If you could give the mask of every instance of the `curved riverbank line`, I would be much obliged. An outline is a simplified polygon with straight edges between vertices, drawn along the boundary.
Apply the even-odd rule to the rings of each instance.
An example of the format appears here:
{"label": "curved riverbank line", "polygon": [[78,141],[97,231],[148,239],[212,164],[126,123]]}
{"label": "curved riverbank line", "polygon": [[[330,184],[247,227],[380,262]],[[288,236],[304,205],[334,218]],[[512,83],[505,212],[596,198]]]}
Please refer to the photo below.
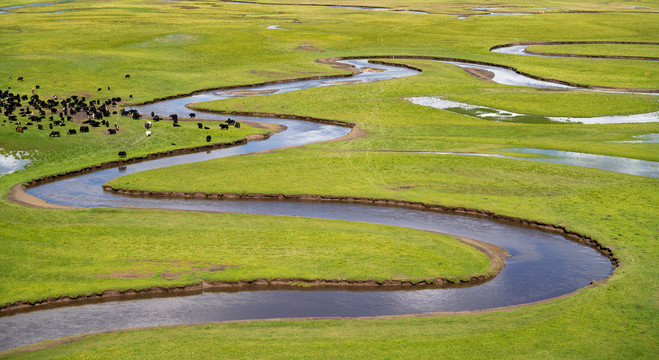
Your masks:
{"label": "curved riverbank line", "polygon": [[[477,286],[436,289],[427,284],[419,287],[402,283],[381,292],[366,285],[322,289],[312,286],[310,290],[289,285],[279,291],[231,291],[233,284],[223,291],[211,293],[192,288],[173,288],[171,292],[158,289],[154,299],[142,300],[113,301],[88,306],[68,307],[24,313],[0,318],[0,326],[9,330],[0,336],[0,347],[9,348],[36,341],[89,332],[147,326],[261,318],[320,317],[364,317],[481,310],[543,301],[574,292],[593,282],[606,279],[619,262],[610,249],[589,237],[559,226],[505,216],[482,210],[394,200],[308,195],[309,199],[291,199],[296,201],[271,201],[268,194],[250,194],[251,201],[242,200],[244,195],[222,195],[222,200],[209,198],[204,194],[182,194],[181,198],[133,197],[108,191],[98,186],[119,176],[162,167],[331,140],[347,135],[351,128],[323,123],[274,118],[254,119],[235,115],[235,120],[253,120],[273,123],[288,128],[263,140],[205,152],[165,157],[149,161],[142,161],[116,168],[103,169],[73,177],[63,173],[61,181],[46,181],[27,190],[29,194],[55,204],[82,207],[134,207],[185,211],[236,212],[266,215],[295,216],[374,223],[442,233],[487,242],[504,249],[512,256],[497,276]],[[182,117],[191,112],[185,106],[190,103],[226,96],[209,92],[135,107],[141,113],[177,114]],[[383,68],[383,72],[362,72],[354,77],[360,80],[373,81],[412,75],[418,71],[368,64],[362,60],[347,60],[359,69],[367,66]],[[316,80],[302,84],[289,82],[283,91],[290,91],[328,84]],[[227,117],[209,113],[198,114],[199,118],[223,120]],[[105,299],[121,299],[123,294],[109,290]],[[196,291],[200,294],[172,298],[159,295],[191,293]],[[263,278],[267,289],[275,287]],[[61,298],[63,304],[72,300]]]}
{"label": "curved riverbank line", "polygon": [[442,277],[417,281],[391,279],[379,280],[369,279],[359,280],[337,279],[274,278],[262,278],[234,281],[210,281],[202,280],[196,283],[179,286],[155,286],[144,288],[120,290],[116,289],[109,289],[100,293],[82,294],[69,296],[51,297],[38,301],[18,301],[0,305],[0,317],[11,315],[21,312],[57,308],[55,307],[82,305],[113,301],[140,299],[169,296],[183,296],[201,293],[205,291],[285,290],[290,289],[339,289],[386,290],[427,288],[432,289],[444,289],[459,286],[472,286],[484,283],[494,278],[501,272],[505,265],[505,259],[511,256],[506,250],[498,246],[473,239],[449,234],[441,234],[449,236],[484,253],[490,261],[488,268],[484,273],[469,275],[468,280],[454,280]]}
{"label": "curved riverbank line", "polygon": [[15,185],[8,197],[15,202],[33,206],[37,203],[24,202],[26,198],[19,194],[22,188],[24,190],[37,186],[64,179],[107,169],[115,168],[147,161],[183,155],[209,151],[243,145],[251,141],[259,141],[266,140],[275,133],[285,131],[281,127],[272,133],[262,134],[252,134],[242,139],[231,142],[216,143],[187,148],[173,149],[125,159],[120,159],[58,174],[45,176],[31,180],[23,184]]}
{"label": "curved riverbank line", "polygon": [[239,194],[235,193],[208,193],[194,192],[138,190],[115,188],[109,185],[103,185],[104,191],[123,195],[145,197],[177,198],[186,199],[233,200],[269,200],[292,201],[333,202],[353,203],[414,209],[426,210],[438,212],[468,215],[488,218],[497,221],[536,228],[542,230],[561,234],[572,240],[592,247],[611,260],[615,267],[619,266],[619,261],[611,248],[601,245],[598,241],[589,236],[578,233],[558,225],[499,214],[490,211],[465,207],[453,207],[413,201],[378,198],[311,194],[274,194],[252,193]]}
{"label": "curved riverbank line", "polygon": [[[617,87],[583,84],[562,80],[538,76],[519,70],[515,67],[482,61],[454,58],[419,55],[375,55],[371,56],[355,56],[343,58],[344,59],[407,59],[428,60],[451,63],[462,63],[466,65],[470,64],[488,66],[512,71],[517,74],[534,80],[572,87],[586,90],[620,92],[645,93],[652,94],[659,93],[659,89],[649,89],[635,88]],[[388,64],[394,65],[392,62]]]}
{"label": "curved riverbank line", "polygon": [[266,3],[251,1],[227,0],[220,0],[225,3],[229,3],[251,5],[279,6],[301,6],[324,7],[344,9],[374,10],[381,10],[401,12],[405,12],[421,14],[430,14],[429,12],[421,10],[416,10],[397,8],[382,7],[369,5],[350,5],[328,4],[304,3],[297,3],[299,4],[291,3]]}
{"label": "curved riverbank line", "polygon": [[659,57],[634,56],[614,55],[596,55],[542,52],[526,49],[531,46],[556,45],[659,45],[659,42],[638,42],[616,41],[552,41],[548,42],[544,41],[519,42],[497,45],[490,48],[490,51],[511,54],[540,56],[549,57],[582,58],[612,59],[625,60],[659,61]]}

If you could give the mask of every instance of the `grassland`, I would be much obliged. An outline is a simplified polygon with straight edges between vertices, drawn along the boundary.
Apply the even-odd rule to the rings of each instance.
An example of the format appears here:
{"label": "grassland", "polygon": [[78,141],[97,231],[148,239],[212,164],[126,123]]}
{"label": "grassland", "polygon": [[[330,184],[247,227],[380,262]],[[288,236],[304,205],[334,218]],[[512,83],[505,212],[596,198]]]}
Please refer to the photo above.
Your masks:
{"label": "grassland", "polygon": [[652,57],[659,58],[659,46],[655,45],[623,44],[603,44],[599,45],[591,44],[586,45],[555,45],[533,46],[527,49],[538,52],[560,54],[594,55],[611,56],[622,56]]}
{"label": "grassland", "polygon": [[[538,91],[483,82],[452,66],[428,61],[404,60],[425,70],[415,77],[377,83],[318,89],[258,98],[234,99],[199,106],[224,111],[257,111],[322,117],[358,123],[370,136],[352,141],[316,144],[302,148],[225,159],[173,169],[165,169],[119,180],[117,184],[137,188],[222,192],[311,193],[396,198],[483,209],[563,225],[613,247],[622,264],[608,282],[560,300],[518,309],[485,314],[413,319],[271,322],[201,325],[105,334],[29,353],[2,354],[12,358],[201,358],[211,357],[288,358],[653,358],[659,350],[657,287],[657,180],[566,166],[501,159],[381,152],[385,150],[495,152],[500,148],[524,146],[592,153],[658,161],[657,145],[608,143],[658,131],[657,123],[601,125],[498,123],[413,105],[403,99],[410,96],[442,96],[452,100],[535,115],[588,116],[656,111],[659,106],[653,96]],[[70,13],[9,15],[0,26],[0,87],[26,92],[39,83],[44,94],[97,94],[96,88],[110,86],[115,94],[138,102],[219,86],[342,73],[314,61],[321,57],[379,54],[446,56],[506,64],[532,74],[594,85],[657,88],[659,75],[653,62],[539,58],[489,53],[490,46],[517,41],[595,40],[658,41],[655,14],[620,12],[658,7],[654,1],[604,5],[597,2],[514,2],[519,5],[619,12],[592,14],[562,13],[518,17],[480,16],[458,21],[454,15],[429,15],[288,6],[259,6],[196,1],[151,3],[136,1],[107,2],[80,1],[52,6],[53,10],[76,9]],[[0,127],[0,146],[8,150],[39,150],[40,160],[24,171],[0,177],[1,302],[120,288],[189,283],[201,278],[320,276],[388,277],[400,273],[417,280],[447,270],[421,264],[434,261],[427,253],[454,259],[456,276],[479,271],[486,265],[478,255],[443,253],[455,244],[443,236],[381,226],[300,219],[218,214],[195,214],[146,210],[104,209],[55,211],[18,206],[5,200],[10,187],[34,178],[115,159],[118,147],[139,154],[206,142],[194,128],[176,134],[168,126],[159,136],[145,137],[140,123],[114,118],[125,131],[120,138],[91,133],[95,142],[66,136],[58,144],[37,133],[15,134],[12,129]],[[427,1],[405,2],[347,0],[342,4],[389,6],[452,13],[475,5]],[[414,247],[417,251],[384,274],[382,265],[347,269],[342,261],[358,258],[365,263],[399,252],[401,246]],[[303,248],[309,258],[297,256],[308,238],[321,238],[331,249],[345,248],[337,257],[318,256],[325,247]],[[260,264],[229,256],[238,249],[256,257],[272,254]],[[356,240],[375,249],[367,257],[362,246],[345,247]],[[210,272],[212,266],[236,264],[240,267]],[[266,30],[274,23],[291,30]],[[312,45],[316,52],[299,50],[302,44]],[[258,130],[246,129],[235,138]],[[191,176],[180,182],[182,171]],[[222,178],[244,179],[232,183]]]}

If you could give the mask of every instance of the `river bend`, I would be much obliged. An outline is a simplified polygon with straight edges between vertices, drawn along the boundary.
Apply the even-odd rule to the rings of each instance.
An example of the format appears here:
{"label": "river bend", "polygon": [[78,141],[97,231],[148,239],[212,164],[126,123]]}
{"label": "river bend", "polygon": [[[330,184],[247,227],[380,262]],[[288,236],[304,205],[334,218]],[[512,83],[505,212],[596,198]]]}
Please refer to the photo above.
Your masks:
{"label": "river bend", "polygon": [[[568,294],[610,275],[614,267],[609,259],[590,247],[571,241],[558,234],[498,222],[485,218],[382,206],[322,202],[248,201],[216,201],[197,199],[170,199],[129,197],[103,191],[101,185],[121,175],[167,166],[290,146],[296,146],[337,138],[349,133],[349,129],[325,124],[290,120],[231,116],[237,120],[251,120],[281,124],[288,129],[263,141],[254,141],[242,146],[136,163],[121,169],[114,168],[66,179],[29,189],[28,193],[52,203],[84,207],[125,206],[310,217],[375,223],[448,233],[491,243],[506,249],[512,256],[498,276],[481,285],[440,289],[430,288],[386,290],[379,289],[361,289],[255,290],[231,292],[206,292],[188,296],[119,301],[49,309],[0,317],[0,351],[43,340],[84,333],[148,326],[234,320],[303,317],[348,317],[409,314],[479,310],[531,303]],[[141,113],[178,114],[184,117],[189,111],[184,104],[231,96],[222,91],[210,91],[187,97],[136,107]],[[413,75],[415,71],[352,60],[355,67],[380,67],[384,72],[364,72],[350,80],[371,81]],[[278,91],[290,91],[313,86],[329,86],[337,80],[320,79],[307,82],[284,84]],[[226,119],[226,116],[198,113],[199,118]]]}

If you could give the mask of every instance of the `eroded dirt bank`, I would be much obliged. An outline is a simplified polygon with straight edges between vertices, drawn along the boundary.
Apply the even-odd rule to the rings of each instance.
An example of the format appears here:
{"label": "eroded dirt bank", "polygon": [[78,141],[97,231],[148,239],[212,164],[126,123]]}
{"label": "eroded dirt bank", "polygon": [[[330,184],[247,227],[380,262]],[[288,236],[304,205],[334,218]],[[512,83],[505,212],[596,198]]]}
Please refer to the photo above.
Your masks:
{"label": "eroded dirt bank", "polygon": [[[273,128],[273,131],[267,134],[255,134],[249,135],[242,139],[231,142],[210,144],[187,148],[182,148],[169,150],[125,159],[120,159],[78,169],[58,174],[45,176],[31,180],[24,184],[20,184],[13,187],[8,197],[9,200],[28,206],[47,207],[72,208],[47,203],[41,200],[24,193],[25,189],[55,181],[88,173],[132,164],[146,161],[175,156],[226,148],[236,146],[243,145],[250,141],[256,141],[265,140],[274,134],[284,130],[284,127]],[[272,128],[272,126],[261,126],[261,128]]]}
{"label": "eroded dirt bank", "polygon": [[[268,287],[312,286],[317,287],[367,287],[454,286],[455,282],[441,278],[413,283],[409,281],[389,280],[380,281],[370,280],[292,279],[281,279],[260,279],[232,282],[204,282],[182,286],[161,287],[157,286],[145,289],[107,290],[102,293],[85,294],[77,296],[50,297],[36,302],[19,301],[0,305],[0,314],[21,310],[43,308],[49,306],[65,305],[100,300],[113,300],[134,298],[140,296],[165,296],[169,294],[184,294],[215,289],[234,289]],[[597,240],[557,225],[498,214],[490,211],[460,207],[448,207],[440,205],[390,199],[306,194],[300,195],[270,194],[250,193],[246,194],[224,193],[213,193],[159,192],[118,189],[107,186],[103,190],[134,196],[154,196],[178,198],[239,199],[266,199],[320,201],[349,202],[391,206],[485,217],[498,221],[524,226],[529,226],[542,230],[562,234],[571,239],[593,247],[610,259],[615,266],[619,266],[619,262],[612,249],[601,245]],[[64,178],[152,159],[241,145],[251,140],[267,139],[271,134],[251,136],[234,142],[206,145],[193,148],[166,151],[129,159],[112,161],[74,171],[44,177],[30,181],[24,185],[18,185],[12,189],[9,199],[24,204],[34,206],[47,206],[51,205],[25,194],[24,189]],[[478,283],[490,279],[503,268],[505,251],[493,245],[481,243],[462,238],[462,240],[486,253],[492,259],[490,273],[483,275],[474,276],[470,279],[458,283]],[[496,66],[513,70],[523,75],[533,77],[510,67],[476,61],[425,56],[366,56],[324,59],[327,63],[336,64],[336,60],[362,58],[419,59],[426,60],[457,61]],[[226,114],[274,117],[318,122],[347,127],[355,128],[355,124],[336,120],[280,114],[251,112],[247,113],[231,112]],[[331,75],[317,77],[282,80],[259,84],[234,86],[214,89],[215,90],[251,87],[317,78],[327,78],[346,77],[352,75]],[[421,70],[410,66],[378,61],[382,64],[400,66]],[[565,82],[534,77],[541,80],[580,86]],[[177,98],[185,95],[166,98]]]}
{"label": "eroded dirt bank", "polygon": [[[659,45],[659,42],[635,42],[613,41],[556,41],[554,42],[519,42],[493,46],[490,51],[506,47],[527,45],[531,46],[550,45],[597,45],[601,44],[606,45],[618,44],[623,45]],[[658,57],[633,56],[601,55],[572,54],[568,53],[556,53],[542,52],[524,49],[524,52],[534,55],[551,56],[565,57],[584,58],[616,59],[623,60],[636,60],[659,61]]]}
{"label": "eroded dirt bank", "polygon": [[20,312],[74,305],[81,305],[109,301],[127,300],[168,296],[177,296],[196,294],[206,291],[236,291],[248,289],[256,290],[263,289],[320,288],[380,288],[395,289],[415,287],[432,288],[445,288],[464,285],[476,285],[492,279],[505,267],[505,258],[510,257],[509,253],[503,248],[476,240],[460,236],[445,234],[475,248],[488,256],[491,263],[484,274],[474,274],[467,280],[455,280],[439,277],[428,280],[415,281],[395,280],[375,280],[371,279],[359,280],[331,279],[277,278],[260,278],[251,280],[231,281],[204,281],[193,284],[166,287],[160,286],[154,286],[142,289],[113,290],[107,290],[101,293],[82,294],[75,296],[49,297],[36,302],[20,301],[0,305],[0,315],[10,315]]}
{"label": "eroded dirt bank", "polygon": [[533,227],[542,230],[561,234],[572,240],[590,246],[609,258],[615,266],[619,266],[619,262],[611,248],[602,245],[596,240],[589,236],[581,234],[558,225],[499,214],[490,211],[464,207],[451,207],[435,204],[403,200],[364,197],[306,194],[281,194],[247,193],[243,194],[231,193],[213,193],[170,191],[159,191],[137,190],[115,188],[109,185],[105,185],[103,190],[131,196],[150,197],[183,198],[192,198],[216,200],[235,200],[239,199],[246,200],[277,200],[300,201],[341,202],[367,204],[434,211],[445,213],[462,214],[489,218],[494,220],[516,225]]}
{"label": "eroded dirt bank", "polygon": [[[659,93],[659,89],[645,89],[618,87],[612,87],[595,85],[581,84],[568,81],[542,77],[534,75],[521,71],[514,67],[506,65],[502,65],[493,63],[474,60],[430,56],[390,55],[376,55],[372,56],[359,56],[347,57],[343,59],[412,59],[457,62],[472,64],[490,66],[496,67],[513,71],[518,74],[527,77],[537,80],[580,88],[595,90],[604,90],[622,92],[653,93]],[[490,50],[500,47],[510,46],[510,43],[505,45],[497,45]],[[386,65],[401,66],[400,64],[389,63],[385,63]],[[418,70],[418,69],[404,65],[402,66]],[[522,45],[526,43],[519,43],[516,45]]]}

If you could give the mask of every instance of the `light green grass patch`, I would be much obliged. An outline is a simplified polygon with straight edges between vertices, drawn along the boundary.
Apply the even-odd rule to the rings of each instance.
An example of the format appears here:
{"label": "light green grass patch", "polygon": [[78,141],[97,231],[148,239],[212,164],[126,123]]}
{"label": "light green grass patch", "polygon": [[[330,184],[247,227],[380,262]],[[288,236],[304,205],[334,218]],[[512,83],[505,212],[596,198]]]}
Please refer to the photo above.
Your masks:
{"label": "light green grass patch", "polygon": [[627,56],[650,57],[659,58],[659,45],[624,44],[581,44],[577,45],[551,45],[531,46],[526,49],[537,52],[560,54],[595,55],[612,56]]}

